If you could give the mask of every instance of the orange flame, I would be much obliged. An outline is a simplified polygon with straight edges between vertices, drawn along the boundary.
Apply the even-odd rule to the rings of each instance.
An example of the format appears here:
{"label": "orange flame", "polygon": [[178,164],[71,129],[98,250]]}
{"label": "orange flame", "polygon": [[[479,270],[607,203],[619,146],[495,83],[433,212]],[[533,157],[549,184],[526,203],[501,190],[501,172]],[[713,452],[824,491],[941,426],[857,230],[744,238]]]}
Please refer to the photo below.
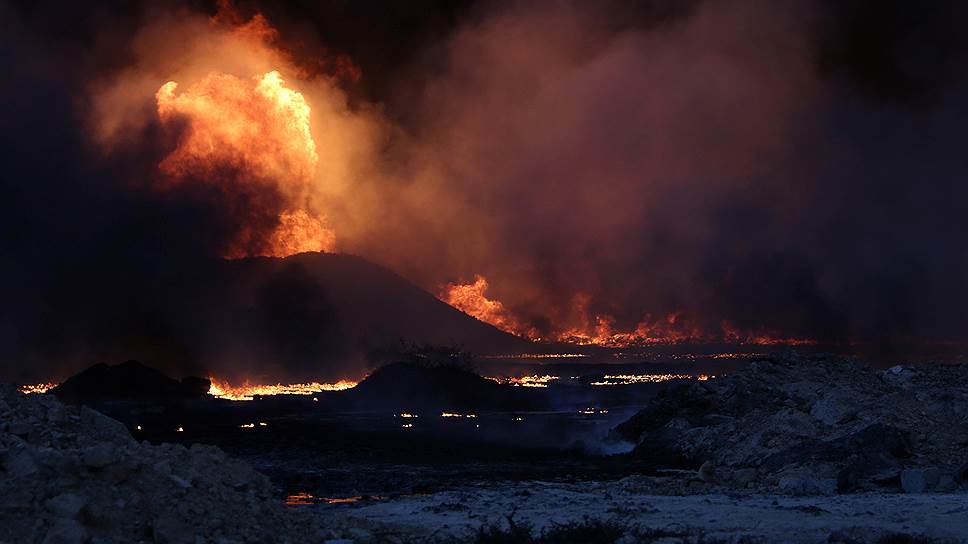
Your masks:
{"label": "orange flame", "polygon": [[479,320],[490,324],[503,331],[536,340],[538,336],[536,331],[526,326],[519,320],[499,301],[490,299],[485,295],[489,285],[485,277],[476,275],[473,283],[454,283],[444,286],[441,290],[439,297],[442,301]]}
{"label": "orange flame", "polygon": [[571,313],[564,321],[571,324],[553,330],[544,336],[535,328],[517,317],[500,301],[489,298],[486,294],[489,284],[485,277],[478,275],[473,283],[461,283],[448,284],[440,291],[439,299],[478,319],[517,336],[537,341],[548,340],[579,345],[593,345],[616,348],[661,344],[702,343],[715,343],[719,342],[754,345],[815,345],[815,340],[774,335],[766,331],[742,332],[725,320],[720,321],[720,331],[705,331],[681,312],[673,312],[657,318],[648,313],[630,330],[619,329],[615,324],[615,318],[609,315],[593,313],[590,309],[591,298],[587,295],[580,293],[573,298]]}
{"label": "orange flame", "polygon": [[[290,201],[299,202],[302,190],[312,181],[319,158],[310,129],[310,108],[302,94],[288,87],[278,72],[272,71],[260,76],[246,79],[223,73],[211,73],[177,95],[178,82],[168,81],[156,93],[158,114],[162,124],[185,123],[181,138],[175,150],[160,163],[159,167],[170,185],[185,183],[189,179],[217,185],[222,192],[246,190],[241,184],[255,184],[280,193]],[[252,239],[252,233],[244,229],[237,240],[224,252],[226,258],[238,258],[250,255],[283,256],[306,251],[334,251],[336,235],[324,225],[324,219],[305,209],[291,209],[280,213],[276,228],[262,241]]]}
{"label": "orange flame", "polygon": [[236,401],[251,401],[257,396],[296,395],[311,395],[325,391],[339,391],[349,389],[356,386],[357,382],[346,380],[342,380],[332,383],[322,383],[318,382],[287,384],[264,384],[254,385],[247,382],[240,386],[234,386],[225,381],[210,376],[211,385],[208,393],[213,397]]}

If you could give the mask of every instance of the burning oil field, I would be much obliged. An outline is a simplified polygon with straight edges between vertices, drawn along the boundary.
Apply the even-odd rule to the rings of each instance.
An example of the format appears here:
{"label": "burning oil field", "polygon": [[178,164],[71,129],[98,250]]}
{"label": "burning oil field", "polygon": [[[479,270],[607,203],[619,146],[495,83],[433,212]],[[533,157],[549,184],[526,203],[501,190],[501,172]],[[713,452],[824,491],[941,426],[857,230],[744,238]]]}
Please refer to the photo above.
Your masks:
{"label": "burning oil field", "polygon": [[0,64],[10,84],[0,86],[0,282],[0,542],[479,542],[966,542],[968,332],[968,194],[961,134],[968,102],[968,7],[957,1],[702,0],[323,2],[248,0],[39,2],[0,3]]}

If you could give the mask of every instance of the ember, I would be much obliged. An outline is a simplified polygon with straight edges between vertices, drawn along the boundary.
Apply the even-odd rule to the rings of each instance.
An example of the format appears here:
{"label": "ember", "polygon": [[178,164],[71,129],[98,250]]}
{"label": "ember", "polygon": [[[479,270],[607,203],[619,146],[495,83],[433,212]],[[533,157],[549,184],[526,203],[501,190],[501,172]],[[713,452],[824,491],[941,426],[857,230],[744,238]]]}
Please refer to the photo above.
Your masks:
{"label": "ember", "polygon": [[642,374],[638,375],[605,375],[601,381],[590,382],[592,386],[598,386],[628,385],[639,383],[658,383],[673,380],[685,380],[694,379],[700,381],[705,381],[715,377],[703,374],[696,376],[685,374]]}
{"label": "ember", "polygon": [[30,384],[19,386],[19,391],[25,394],[41,394],[46,393],[60,384],[50,382],[46,382],[44,383]]}

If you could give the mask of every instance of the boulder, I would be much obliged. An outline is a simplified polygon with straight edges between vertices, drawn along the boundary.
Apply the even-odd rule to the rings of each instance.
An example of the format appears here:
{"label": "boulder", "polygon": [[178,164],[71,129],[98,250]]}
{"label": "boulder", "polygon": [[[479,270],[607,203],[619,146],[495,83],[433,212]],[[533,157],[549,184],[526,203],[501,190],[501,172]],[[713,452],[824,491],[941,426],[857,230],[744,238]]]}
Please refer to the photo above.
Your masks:
{"label": "boulder", "polygon": [[923,493],[933,488],[939,483],[941,475],[937,468],[932,467],[930,468],[920,468],[903,470],[900,475],[901,482],[901,486],[905,493]]}

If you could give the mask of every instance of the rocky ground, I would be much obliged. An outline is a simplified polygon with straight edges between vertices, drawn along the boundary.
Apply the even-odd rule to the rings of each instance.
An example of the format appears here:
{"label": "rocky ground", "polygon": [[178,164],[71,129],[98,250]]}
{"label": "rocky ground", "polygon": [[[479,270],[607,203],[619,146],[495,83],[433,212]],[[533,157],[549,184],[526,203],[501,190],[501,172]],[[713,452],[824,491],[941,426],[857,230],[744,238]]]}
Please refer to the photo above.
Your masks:
{"label": "rocky ground", "polygon": [[[927,494],[867,493],[832,496],[800,496],[716,491],[709,493],[668,494],[668,490],[691,479],[683,475],[664,477],[630,477],[619,481],[573,484],[542,482],[508,482],[458,488],[450,491],[353,505],[330,505],[318,511],[324,518],[352,525],[369,534],[406,534],[415,542],[530,542],[510,527],[527,527],[537,542],[609,542],[627,544],[639,542],[686,543],[889,543],[968,542],[968,497],[962,494],[940,493]],[[590,525],[595,536],[574,536]],[[501,533],[501,538],[486,538],[488,530]],[[539,538],[557,532],[558,538]]]}
{"label": "rocky ground", "polygon": [[314,542],[337,536],[326,531],[314,517],[283,509],[269,479],[210,446],[150,445],[136,442],[122,424],[90,409],[63,405],[51,395],[23,395],[10,385],[0,388],[0,542],[80,543],[85,542],[169,542],[173,543]]}
{"label": "rocky ground", "polygon": [[697,469],[704,480],[735,488],[809,495],[870,491],[911,492],[963,490],[968,476],[968,367],[961,365],[898,366],[882,371],[871,370],[838,357],[788,357],[759,360],[734,374],[705,382],[692,382],[661,392],[640,413],[616,428],[617,435],[638,444],[633,454],[672,466]]}
{"label": "rocky ground", "polygon": [[621,542],[968,542],[968,472],[964,448],[968,440],[968,367],[931,365],[870,370],[836,357],[788,357],[758,360],[747,368],[717,379],[671,387],[649,401],[648,406],[614,430],[614,435],[637,444],[630,456],[609,459],[627,462],[627,473],[602,472],[602,481],[511,481],[463,479],[428,493],[395,495],[350,503],[284,507],[282,494],[268,478],[212,446],[153,445],[136,441],[122,424],[88,408],[64,405],[51,395],[23,395],[11,386],[0,386],[0,542],[95,543],[129,542],[218,543],[269,542]]}

